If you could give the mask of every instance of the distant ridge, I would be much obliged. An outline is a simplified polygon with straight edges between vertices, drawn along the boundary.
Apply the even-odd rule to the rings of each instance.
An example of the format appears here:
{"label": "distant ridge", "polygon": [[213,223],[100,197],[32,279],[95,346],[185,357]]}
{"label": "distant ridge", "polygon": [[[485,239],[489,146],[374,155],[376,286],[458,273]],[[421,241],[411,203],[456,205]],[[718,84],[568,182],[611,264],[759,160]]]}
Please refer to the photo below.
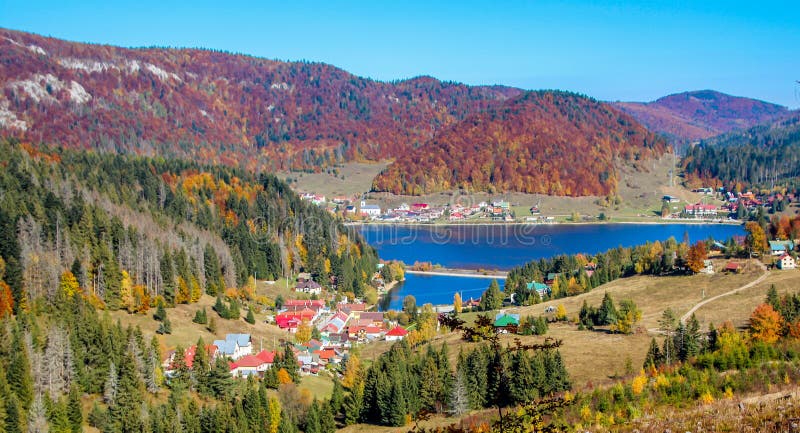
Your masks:
{"label": "distant ridge", "polygon": [[786,107],[754,99],[734,96],[711,90],[700,90],[669,95],[648,103],[632,102],[616,102],[615,105],[630,114],[650,129],[663,134],[678,142],[689,142],[707,138],[732,131],[746,129],[756,125],[776,121],[792,113]]}

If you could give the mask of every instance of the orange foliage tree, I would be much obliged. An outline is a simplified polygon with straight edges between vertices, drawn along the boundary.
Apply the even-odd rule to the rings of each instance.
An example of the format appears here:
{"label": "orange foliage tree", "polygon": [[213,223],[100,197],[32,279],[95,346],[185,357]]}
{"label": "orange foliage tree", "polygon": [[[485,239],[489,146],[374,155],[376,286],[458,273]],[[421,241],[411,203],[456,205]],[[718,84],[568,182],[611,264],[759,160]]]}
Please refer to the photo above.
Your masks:
{"label": "orange foliage tree", "polygon": [[13,298],[11,290],[9,285],[4,282],[5,281],[0,280],[0,319],[11,315],[13,311]]}
{"label": "orange foliage tree", "polygon": [[767,343],[772,343],[778,340],[782,327],[783,319],[779,312],[775,311],[771,305],[767,304],[761,304],[755,309],[750,318],[750,329],[751,335],[755,340]]}
{"label": "orange foliage tree", "polygon": [[699,241],[690,247],[688,253],[688,258],[687,262],[689,267],[693,273],[697,273],[704,268],[704,262],[707,258],[707,253],[705,244],[703,241]]}

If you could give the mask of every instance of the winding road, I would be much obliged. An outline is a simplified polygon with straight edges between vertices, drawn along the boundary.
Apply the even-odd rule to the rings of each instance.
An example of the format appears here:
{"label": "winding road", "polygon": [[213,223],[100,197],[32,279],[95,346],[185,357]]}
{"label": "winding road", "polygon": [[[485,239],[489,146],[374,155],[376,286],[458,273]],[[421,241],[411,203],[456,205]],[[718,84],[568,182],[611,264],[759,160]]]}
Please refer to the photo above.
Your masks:
{"label": "winding road", "polygon": [[769,272],[764,264],[759,261],[755,262],[763,269],[763,274],[751,282],[730,291],[711,297],[700,302],[695,305],[686,313],[680,318],[681,322],[684,323],[690,318],[692,314],[705,305],[718,299],[747,289],[759,284],[765,280],[769,274]]}

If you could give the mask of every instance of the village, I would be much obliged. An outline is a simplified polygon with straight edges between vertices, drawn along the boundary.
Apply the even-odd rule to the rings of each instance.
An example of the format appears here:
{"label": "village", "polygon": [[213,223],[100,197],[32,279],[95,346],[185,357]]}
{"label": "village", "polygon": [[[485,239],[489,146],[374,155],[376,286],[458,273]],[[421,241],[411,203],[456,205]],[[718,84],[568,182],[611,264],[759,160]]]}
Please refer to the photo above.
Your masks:
{"label": "village", "polygon": [[[300,194],[302,199],[324,208],[334,214],[340,215],[347,221],[382,223],[456,223],[479,222],[544,224],[568,221],[573,222],[595,222],[609,219],[604,215],[580,215],[576,221],[574,215],[544,215],[540,208],[540,203],[534,203],[529,206],[511,202],[502,198],[465,205],[457,202],[440,205],[422,202],[409,204],[404,202],[398,206],[390,208],[369,202],[365,197],[336,197],[330,200],[323,195],[308,192]],[[701,187],[690,191],[701,198],[697,201],[688,201],[672,195],[664,195],[661,199],[661,208],[660,217],[664,220],[715,222],[739,222],[751,212],[755,212],[760,208],[769,213],[782,212],[797,200],[794,195],[777,193],[763,194],[751,192],[735,192],[720,188]]]}
{"label": "village", "polygon": [[[313,280],[309,273],[300,273],[293,289],[299,299],[287,299],[277,304],[275,314],[267,317],[265,326],[274,326],[285,332],[287,337],[280,344],[290,346],[299,367],[300,374],[316,375],[323,370],[333,370],[346,359],[352,347],[378,341],[400,341],[410,332],[398,324],[397,320],[390,320],[384,312],[370,311],[375,307],[360,300],[350,302],[345,298],[336,303],[324,300],[326,293],[321,285]],[[227,360],[231,375],[235,377],[263,376],[274,364],[278,350],[265,350],[254,342],[249,333],[229,333],[223,339],[215,340],[205,347],[207,358],[212,362],[221,357]],[[175,363],[175,350],[170,350],[165,355],[161,365],[168,378],[179,366]],[[183,352],[183,363],[191,370],[198,347],[192,344]],[[379,272],[373,277],[383,289]]]}

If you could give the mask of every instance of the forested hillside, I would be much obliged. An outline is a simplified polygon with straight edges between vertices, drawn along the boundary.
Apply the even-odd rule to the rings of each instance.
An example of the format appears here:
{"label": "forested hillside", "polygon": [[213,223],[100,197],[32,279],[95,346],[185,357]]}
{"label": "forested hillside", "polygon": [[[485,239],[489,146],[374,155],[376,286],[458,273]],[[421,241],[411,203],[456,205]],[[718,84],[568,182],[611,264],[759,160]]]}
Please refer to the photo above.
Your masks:
{"label": "forested hillside", "polygon": [[666,141],[649,132],[631,117],[606,104],[573,93],[554,91],[539,91],[528,93],[476,115],[437,134],[431,142],[401,156],[374,180],[374,190],[414,195],[460,188],[482,191],[512,191],[567,196],[606,195],[616,191],[618,176],[616,163],[622,161],[643,167],[639,162],[662,154],[666,151]]}
{"label": "forested hillside", "polygon": [[315,169],[338,162],[362,159],[379,160],[390,158],[430,139],[434,132],[509,97],[520,94],[522,90],[497,86],[474,87],[423,77],[389,83],[358,77],[338,68],[321,63],[277,61],[198,49],[132,49],[75,43],[0,28],[0,135],[23,137],[33,142],[57,143],[68,147],[93,148],[112,152],[181,157],[259,170],[264,165],[275,168]]}
{"label": "forested hillside", "polygon": [[788,115],[789,111],[786,107],[754,99],[734,96],[710,90],[702,90],[669,95],[648,103],[628,102],[616,102],[615,105],[631,115],[651,130],[669,137],[674,141],[685,142],[709,138],[716,135],[752,127],[759,124],[776,121]]}
{"label": "forested hillside", "polygon": [[61,277],[68,270],[77,280],[77,284],[99,306],[111,309],[132,308],[160,296],[169,305],[194,301],[204,292],[213,295],[241,286],[249,276],[272,279],[305,270],[323,282],[335,275],[340,290],[360,293],[378,261],[374,251],[357,235],[350,233],[327,212],[302,200],[283,183],[270,175],[255,176],[224,167],[209,167],[178,160],[153,159],[88,152],[40,149],[14,141],[0,142],[0,255],[6,263],[5,278],[13,295],[15,313],[40,302],[57,302]]}
{"label": "forested hillside", "polygon": [[683,162],[683,167],[689,183],[744,188],[786,186],[796,185],[796,180],[800,172],[800,116],[795,116],[789,119],[772,124],[754,127],[744,131],[730,133],[706,140],[688,150]]}

